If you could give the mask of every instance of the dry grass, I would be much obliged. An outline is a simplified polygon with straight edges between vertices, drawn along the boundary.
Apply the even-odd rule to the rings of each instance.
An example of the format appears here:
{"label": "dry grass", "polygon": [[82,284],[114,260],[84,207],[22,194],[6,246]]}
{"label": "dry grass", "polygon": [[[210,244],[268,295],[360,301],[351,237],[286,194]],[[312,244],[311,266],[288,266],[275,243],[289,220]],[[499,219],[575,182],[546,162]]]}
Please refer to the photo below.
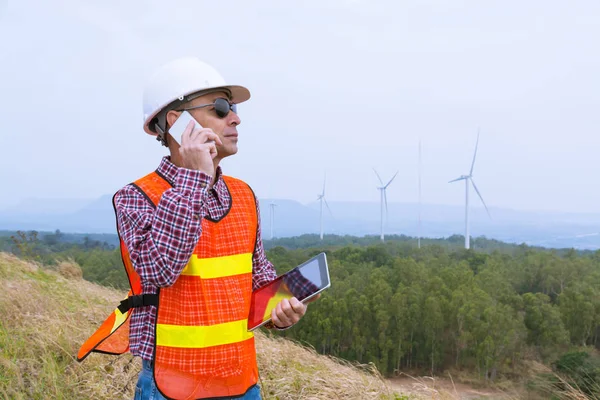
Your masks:
{"label": "dry grass", "polygon": [[[535,385],[536,391],[542,394],[546,398],[551,398],[558,400],[589,400],[598,399],[598,397],[588,395],[578,388],[569,383],[568,381],[548,367],[538,362],[530,362],[529,367],[532,385]],[[595,390],[599,390],[597,386]]]}
{"label": "dry grass", "polygon": [[83,279],[83,272],[80,266],[73,260],[70,259],[66,261],[61,261],[58,265],[58,270],[59,274],[68,279],[73,279],[75,280],[79,279]]}
{"label": "dry grass", "polygon": [[[125,293],[96,285],[83,280],[71,280],[79,276],[74,264],[64,267],[62,272],[69,280],[59,273],[25,262],[5,253],[0,253],[0,283],[4,289],[0,291],[0,399],[132,399],[140,362],[129,355],[117,357],[94,353],[81,364],[76,361],[75,356],[81,344],[114,308]],[[387,399],[396,397],[374,368],[355,365],[331,358],[317,355],[314,351],[280,338],[271,338],[259,333],[256,338],[264,399]],[[416,398],[397,396],[401,399]]]}
{"label": "dry grass", "polygon": [[76,362],[75,355],[80,345],[114,307],[115,302],[123,295],[109,289],[102,288],[85,281],[70,282],[57,273],[40,268],[34,264],[26,263],[4,253],[0,253],[0,277],[3,289],[0,293],[0,397],[8,399],[88,399],[95,398],[104,399],[133,398],[133,391],[140,364],[130,356],[112,357],[96,354],[83,363]]}
{"label": "dry grass", "polygon": [[261,334],[257,339],[257,350],[259,367],[261,371],[263,392],[264,398],[285,399],[381,399],[394,398],[391,389],[373,366],[361,366],[331,357],[319,355],[313,350],[286,339],[278,338],[268,338]]}

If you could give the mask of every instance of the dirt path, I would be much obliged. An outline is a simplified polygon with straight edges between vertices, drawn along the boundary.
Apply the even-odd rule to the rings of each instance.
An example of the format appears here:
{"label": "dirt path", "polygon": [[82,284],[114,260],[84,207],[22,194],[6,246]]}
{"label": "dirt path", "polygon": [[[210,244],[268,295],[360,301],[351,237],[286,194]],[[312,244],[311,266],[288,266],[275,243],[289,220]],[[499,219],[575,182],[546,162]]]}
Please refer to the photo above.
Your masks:
{"label": "dirt path", "polygon": [[407,376],[402,376],[394,378],[388,379],[390,386],[401,394],[408,395],[416,395],[423,399],[464,400],[469,400],[484,399],[488,400],[497,399],[509,399],[510,397],[503,393],[492,389],[476,388],[466,384],[454,383],[449,379],[441,378],[421,377],[414,378]]}

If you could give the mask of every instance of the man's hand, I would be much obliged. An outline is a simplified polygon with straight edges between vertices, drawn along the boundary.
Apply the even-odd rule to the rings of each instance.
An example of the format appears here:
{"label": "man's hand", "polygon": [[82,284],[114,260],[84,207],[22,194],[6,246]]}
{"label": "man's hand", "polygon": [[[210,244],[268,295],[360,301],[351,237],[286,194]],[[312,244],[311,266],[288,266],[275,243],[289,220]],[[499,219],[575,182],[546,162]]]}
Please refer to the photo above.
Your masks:
{"label": "man's hand", "polygon": [[[307,306],[294,297],[290,299],[283,299],[272,312],[271,318],[274,325],[279,328],[287,328],[297,323],[305,314]],[[317,300],[320,296],[320,294],[308,301],[309,303]]]}
{"label": "man's hand", "polygon": [[195,122],[191,121],[182,134],[179,152],[181,156],[182,166],[187,169],[198,170],[212,177],[213,177],[215,172],[213,160],[217,155],[216,144],[222,145],[221,139],[209,128],[201,128],[197,127],[192,130]]}

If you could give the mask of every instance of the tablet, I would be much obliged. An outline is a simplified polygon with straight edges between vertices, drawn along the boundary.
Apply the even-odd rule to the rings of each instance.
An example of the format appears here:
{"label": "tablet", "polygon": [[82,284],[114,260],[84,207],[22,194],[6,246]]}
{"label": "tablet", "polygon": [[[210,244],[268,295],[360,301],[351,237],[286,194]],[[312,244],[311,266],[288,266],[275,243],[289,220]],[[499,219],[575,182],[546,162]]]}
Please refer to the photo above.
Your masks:
{"label": "tablet", "polygon": [[288,272],[278,277],[266,285],[252,292],[250,312],[248,320],[248,330],[252,331],[270,321],[272,311],[282,299],[296,297],[300,302],[305,302],[324,290],[330,287],[330,280],[326,257],[326,253],[321,253]]}

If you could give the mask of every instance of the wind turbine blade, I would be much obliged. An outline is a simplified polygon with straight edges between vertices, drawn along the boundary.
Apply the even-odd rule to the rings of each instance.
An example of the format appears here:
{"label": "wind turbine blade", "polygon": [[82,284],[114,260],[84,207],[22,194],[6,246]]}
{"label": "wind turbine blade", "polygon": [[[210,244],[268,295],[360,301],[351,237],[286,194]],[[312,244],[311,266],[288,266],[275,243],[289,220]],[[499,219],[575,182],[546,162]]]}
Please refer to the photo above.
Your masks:
{"label": "wind turbine blade", "polygon": [[379,180],[382,186],[384,185],[382,180],[381,178],[375,169],[373,167],[373,169]]}
{"label": "wind turbine blade", "polygon": [[383,192],[385,205],[386,217],[386,221],[388,218],[388,214],[389,216],[388,209],[387,194],[385,189],[384,187]]}
{"label": "wind turbine blade", "polygon": [[326,175],[325,173],[324,181],[323,185],[322,196],[325,196],[325,192],[326,180]]}
{"label": "wind turbine blade", "polygon": [[449,183],[452,183],[458,181],[463,180],[466,178],[464,177],[460,176],[462,177],[457,178],[453,180],[449,181]]}
{"label": "wind turbine blade", "polygon": [[398,170],[396,173],[385,186],[386,189],[392,182],[399,172]]}
{"label": "wind turbine blade", "polygon": [[484,206],[489,217],[491,218],[491,215],[485,202],[476,185],[472,178],[471,177],[471,182],[475,190],[482,202]]}
{"label": "wind turbine blade", "polygon": [[325,198],[324,197],[324,202],[332,218],[334,218],[333,214]]}
{"label": "wind turbine blade", "polygon": [[478,130],[476,145],[473,159],[469,175],[472,176],[475,162],[478,147],[479,135],[479,127]]}

